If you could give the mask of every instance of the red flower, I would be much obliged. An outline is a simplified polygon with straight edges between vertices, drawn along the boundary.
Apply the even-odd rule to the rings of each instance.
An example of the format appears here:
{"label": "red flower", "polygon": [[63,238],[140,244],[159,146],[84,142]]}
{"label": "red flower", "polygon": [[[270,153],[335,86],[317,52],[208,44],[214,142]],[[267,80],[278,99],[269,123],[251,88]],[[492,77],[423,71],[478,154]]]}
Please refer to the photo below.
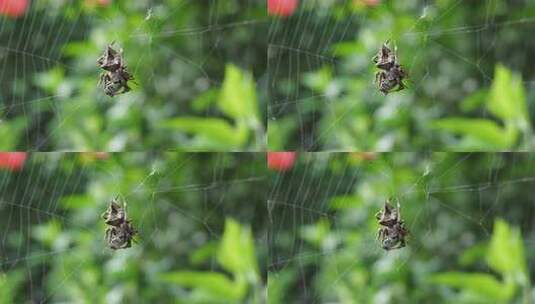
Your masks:
{"label": "red flower", "polygon": [[0,15],[10,16],[8,17],[16,18],[24,15],[27,9],[29,4],[28,0],[0,0]]}
{"label": "red flower", "polygon": [[14,171],[20,171],[24,165],[27,155],[25,152],[0,152],[0,168],[9,169],[7,170]]}
{"label": "red flower", "polygon": [[295,11],[299,3],[299,0],[267,0],[268,12],[269,15],[279,16],[283,17],[287,17],[293,14]]}
{"label": "red flower", "polygon": [[281,172],[287,171],[293,167],[296,157],[296,152],[267,152],[267,165],[269,169]]}

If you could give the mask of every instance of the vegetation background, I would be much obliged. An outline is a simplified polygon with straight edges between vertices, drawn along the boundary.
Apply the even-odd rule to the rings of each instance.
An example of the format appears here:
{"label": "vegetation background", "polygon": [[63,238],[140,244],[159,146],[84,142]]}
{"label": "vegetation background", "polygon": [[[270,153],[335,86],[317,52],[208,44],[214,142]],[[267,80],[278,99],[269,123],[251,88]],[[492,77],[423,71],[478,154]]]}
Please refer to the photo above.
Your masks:
{"label": "vegetation background", "polygon": [[[318,1],[272,0],[268,2],[299,3],[285,18],[273,18],[269,28],[268,63],[270,79],[270,103],[268,107],[269,135],[269,149],[274,150],[338,151],[494,151],[531,150],[535,148],[533,125],[535,118],[535,67],[532,59],[535,53],[535,42],[530,38],[535,28],[535,0],[438,1],[416,0],[399,1],[391,0],[356,0]],[[408,89],[385,96],[379,92],[374,81],[377,70],[372,62],[373,57],[387,39],[397,46],[399,61],[409,71]]]}
{"label": "vegetation background", "polygon": [[[529,187],[535,182],[535,155],[528,153],[295,153],[268,154],[268,173],[264,153],[0,153],[0,303],[56,302],[87,303],[330,303],[529,303],[535,301],[534,274],[535,203]],[[105,227],[100,215],[117,194],[126,201],[129,216],[140,233],[138,243],[126,250],[111,251],[103,240]],[[378,226],[374,216],[388,197],[400,197],[402,217],[410,231],[407,248],[384,252],[375,238]]]}
{"label": "vegetation background", "polygon": [[[251,153],[53,153],[11,154],[0,154],[0,303],[264,303],[265,297],[267,247],[265,246],[268,226],[265,215],[267,189],[265,155]],[[140,233],[137,243],[130,248],[115,251],[108,248],[104,239],[105,225],[100,216],[107,208],[111,199],[117,196],[127,202],[128,216]]]}
{"label": "vegetation background", "polygon": [[[535,180],[535,155],[526,153],[482,154],[424,153],[288,153],[267,155],[269,174],[264,154],[234,153],[38,153],[0,154],[0,303],[51,302],[106,303],[350,303],[535,303],[534,274],[535,202],[529,188]],[[183,1],[58,0],[16,1],[25,4],[16,10],[0,5],[0,88],[0,150],[203,150],[236,151],[265,149],[267,128],[269,150],[527,150],[535,147],[532,130],[534,117],[533,32],[535,5],[534,0],[437,1],[403,0],[268,1],[268,18],[264,1],[238,0]],[[110,99],[96,87],[99,72],[95,62],[105,46],[116,40],[137,80],[133,92]],[[105,247],[104,228],[100,215],[117,194],[128,202],[128,212],[141,233],[139,243],[127,250],[113,252]],[[385,97],[377,92],[371,58],[389,37],[397,46],[400,59],[411,73],[408,89]],[[401,198],[403,216],[411,232],[407,248],[385,253],[375,240],[377,225],[374,216],[388,196]]]}
{"label": "vegetation background", "polygon": [[[269,231],[268,303],[534,303],[535,289],[532,285],[535,275],[535,223],[533,216],[535,209],[535,199],[530,189],[535,181],[535,155],[522,153],[471,153],[300,153],[290,171],[274,174],[269,199],[272,227]],[[385,252],[375,237],[379,226],[374,215],[383,207],[385,200],[390,197],[399,197],[402,217],[410,231],[407,247]]]}
{"label": "vegetation background", "polygon": [[[0,5],[0,56],[2,67],[0,74],[0,150],[88,151],[159,150],[164,149],[226,151],[264,150],[266,141],[265,128],[266,90],[259,89],[267,82],[265,40],[266,10],[261,1],[239,0],[186,1],[168,0],[155,1],[89,0],[68,1],[54,0],[26,1],[20,0],[1,0]],[[113,40],[122,49],[129,69],[135,76],[132,92],[112,98],[105,95],[97,85],[100,72],[95,61]]]}

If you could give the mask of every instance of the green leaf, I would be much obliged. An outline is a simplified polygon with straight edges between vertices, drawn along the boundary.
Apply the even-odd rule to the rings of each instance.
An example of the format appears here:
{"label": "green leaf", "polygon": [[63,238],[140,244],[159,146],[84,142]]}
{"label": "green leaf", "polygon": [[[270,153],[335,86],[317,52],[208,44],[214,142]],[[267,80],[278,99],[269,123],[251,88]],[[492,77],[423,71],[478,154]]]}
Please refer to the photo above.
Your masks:
{"label": "green leaf", "polygon": [[526,118],[527,109],[525,101],[525,94],[521,78],[513,74],[507,68],[500,64],[498,64],[495,69],[494,79],[490,91],[489,99],[487,105],[490,112],[505,121],[512,121]]}
{"label": "green leaf", "polygon": [[217,250],[217,243],[213,242],[208,242],[208,243],[193,251],[190,256],[190,262],[194,265],[199,265],[205,262],[216,254]]}
{"label": "green leaf", "polygon": [[242,227],[239,223],[231,219],[227,219],[225,223],[225,228],[218,252],[217,259],[221,266],[226,270],[238,276],[243,276],[247,278],[249,282],[256,282],[258,278],[258,272],[253,238],[250,229]]}
{"label": "green leaf", "polygon": [[190,271],[178,271],[174,272],[171,272],[160,275],[161,280],[190,288],[194,288],[217,297],[222,297],[225,299],[235,301],[243,298],[246,292],[245,285],[234,282],[224,275],[220,273],[212,272]]}
{"label": "green leaf", "polygon": [[0,273],[0,304],[10,304],[15,303],[15,299],[17,294],[17,290],[19,289],[21,285],[24,281],[25,275],[23,271],[15,270],[11,270],[6,273]]}
{"label": "green leaf", "polygon": [[479,261],[483,260],[486,254],[488,249],[486,244],[477,244],[472,246],[463,252],[459,258],[459,263],[463,266],[467,266],[472,265]]}
{"label": "green leaf", "polygon": [[16,118],[6,121],[0,120],[0,150],[7,151],[13,151],[17,150],[17,145],[21,136],[20,136],[26,127],[27,125],[27,121],[26,117],[23,116]]}
{"label": "green leaf", "polygon": [[485,103],[488,99],[489,93],[488,95],[488,90],[482,89],[481,89],[474,92],[462,100],[461,105],[461,110],[466,113],[475,110],[481,106],[485,104]]}
{"label": "green leaf", "polygon": [[493,121],[484,119],[472,119],[456,117],[452,118],[441,119],[432,123],[431,127],[437,129],[448,131],[452,133],[464,136],[468,139],[474,141],[476,147],[479,143],[481,149],[506,149],[511,147],[515,143],[517,136],[517,131],[512,128],[501,128],[498,124]]}
{"label": "green leaf", "polygon": [[492,238],[489,247],[489,251],[487,257],[487,262],[492,269],[506,276],[507,275],[517,278],[523,282],[527,270],[521,233],[518,229],[510,228],[506,222],[500,219],[497,219],[494,224],[494,228]]}
{"label": "green leaf", "polygon": [[196,112],[200,112],[205,110],[214,103],[217,99],[219,92],[217,89],[211,89],[204,92],[195,98],[191,103],[192,107]]}
{"label": "green leaf", "polygon": [[269,137],[268,146],[269,151],[284,151],[289,141],[291,135],[295,130],[297,124],[296,120],[291,117],[282,118],[275,120],[269,121],[268,126],[268,139]]}
{"label": "green leaf", "polygon": [[160,123],[160,127],[177,129],[195,136],[197,143],[197,148],[224,147],[228,149],[236,149],[242,146],[246,141],[249,133],[247,128],[243,125],[239,125],[235,128],[232,126],[224,119],[212,118],[182,117],[166,120]]}
{"label": "green leaf", "polygon": [[258,123],[259,118],[255,83],[251,74],[242,71],[234,65],[228,64],[225,70],[225,77],[220,94],[218,105],[222,112],[236,120],[242,120],[250,122]]}
{"label": "green leaf", "polygon": [[447,272],[446,272],[431,276],[432,283],[447,285],[450,287],[459,288],[459,289],[477,294],[490,300],[499,301],[506,301],[512,298],[515,291],[515,284],[503,284],[490,274],[480,273]]}
{"label": "green leaf", "polygon": [[294,282],[297,273],[289,269],[282,269],[274,273],[268,273],[268,287],[269,292],[268,301],[269,304],[274,304],[285,303],[287,295],[291,294],[291,290],[289,290],[292,286],[292,282]]}

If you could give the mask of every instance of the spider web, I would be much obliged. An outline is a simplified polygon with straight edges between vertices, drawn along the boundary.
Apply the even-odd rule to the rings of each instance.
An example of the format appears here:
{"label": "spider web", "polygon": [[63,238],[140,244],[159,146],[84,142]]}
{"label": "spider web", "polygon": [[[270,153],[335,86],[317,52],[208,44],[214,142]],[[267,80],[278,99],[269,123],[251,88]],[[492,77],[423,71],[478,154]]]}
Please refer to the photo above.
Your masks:
{"label": "spider web", "polygon": [[[273,176],[268,205],[271,227],[269,231],[268,294],[274,301],[302,303],[394,303],[408,300],[421,301],[431,298],[438,303],[451,301],[453,294],[430,284],[429,279],[433,274],[450,271],[481,272],[496,276],[495,270],[485,262],[484,246],[491,240],[495,220],[501,219],[520,230],[525,250],[529,276],[533,278],[535,224],[532,219],[534,201],[528,190],[535,181],[533,170],[535,164],[533,154],[518,153],[504,154],[478,153],[301,153],[299,162],[292,172]],[[399,197],[401,205],[401,216],[410,232],[407,247],[386,252],[375,238],[378,227],[374,214],[382,208],[385,200],[390,197]]]}
{"label": "spider web", "polygon": [[[120,303],[144,300],[169,301],[174,298],[187,298],[192,291],[172,284],[164,284],[156,278],[160,274],[179,270],[222,271],[212,250],[221,239],[225,219],[231,218],[252,228],[257,242],[265,242],[265,234],[261,229],[263,220],[257,216],[265,211],[265,192],[259,190],[265,182],[264,155],[251,153],[232,154],[212,153],[163,153],[158,155],[149,153],[32,153],[21,172],[0,171],[0,211],[2,215],[0,245],[0,287],[9,279],[16,281],[18,299],[23,302],[41,303],[90,301],[95,302]],[[110,200],[117,195],[126,202],[128,215],[139,232],[139,241],[130,248],[115,251],[108,248],[104,240],[104,225],[99,215],[108,207]],[[256,244],[258,254],[262,256],[266,254],[261,246]],[[187,262],[193,254],[197,262]],[[258,189],[250,194],[243,189]],[[129,275],[132,271],[139,273],[133,278]]]}
{"label": "spider web", "polygon": [[[24,17],[14,20],[2,17],[0,21],[0,38],[3,42],[0,50],[2,71],[0,77],[3,87],[0,109],[0,124],[9,129],[5,135],[18,134],[2,143],[9,150],[56,150],[123,151],[128,147],[138,150],[155,147],[148,139],[139,140],[148,126],[152,137],[169,139],[160,142],[158,148],[176,148],[187,140],[187,136],[171,136],[169,131],[156,125],[157,120],[186,116],[221,118],[222,114],[212,104],[213,91],[221,87],[227,62],[249,71],[256,65],[255,80],[263,76],[262,66],[265,56],[258,58],[254,38],[245,45],[244,37],[253,36],[266,21],[265,16],[257,14],[263,10],[256,0],[237,0],[227,1],[213,0],[200,2],[187,0],[167,1],[110,1],[106,7],[92,7],[84,3],[97,2],[88,0],[66,3],[51,1],[32,1]],[[111,41],[124,50],[124,56],[129,70],[136,78],[130,93],[110,98],[97,87],[100,72],[96,65],[96,60]],[[99,135],[99,127],[111,134],[99,142],[89,138]],[[229,52],[230,42],[234,42],[237,51]],[[125,130],[131,120],[136,127]],[[162,147],[171,141],[176,145]],[[242,43],[249,48],[241,48]]]}
{"label": "spider web", "polygon": [[[466,97],[491,85],[496,64],[500,63],[521,76],[527,96],[533,96],[535,82],[532,68],[526,68],[534,49],[532,43],[512,38],[527,36],[535,21],[532,15],[535,3],[531,1],[504,1],[486,0],[471,4],[464,1],[378,1],[356,0],[352,1],[301,1],[299,9],[290,18],[273,18],[268,32],[268,62],[270,99],[268,114],[270,136],[284,137],[283,143],[271,143],[271,149],[317,151],[412,151],[432,147],[442,148],[449,145],[436,140],[436,136],[429,132],[427,124],[447,113],[453,117],[459,111],[459,103]],[[385,96],[379,92],[374,81],[375,68],[370,60],[388,38],[397,46],[400,63],[409,71],[408,89]],[[490,117],[488,111],[480,110],[469,116]],[[528,114],[533,112],[532,98],[528,98]]]}

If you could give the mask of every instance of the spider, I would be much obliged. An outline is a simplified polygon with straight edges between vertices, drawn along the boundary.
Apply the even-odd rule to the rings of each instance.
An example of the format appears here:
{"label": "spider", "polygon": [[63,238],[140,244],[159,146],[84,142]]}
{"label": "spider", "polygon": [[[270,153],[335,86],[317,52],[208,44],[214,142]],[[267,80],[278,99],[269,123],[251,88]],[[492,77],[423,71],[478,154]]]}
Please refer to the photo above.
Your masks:
{"label": "spider", "polygon": [[396,59],[395,50],[393,53],[392,51],[388,46],[390,40],[387,40],[383,45],[377,54],[372,59],[376,66],[377,67],[384,70],[389,70],[395,63]]}
{"label": "spider", "polygon": [[118,197],[116,197],[110,202],[110,206],[108,208],[101,216],[105,221],[106,225],[117,226],[122,222],[124,221],[126,217],[126,213],[125,209],[120,206],[118,201]]}
{"label": "spider", "polygon": [[386,199],[383,209],[377,212],[375,216],[378,221],[379,224],[385,226],[389,226],[394,225],[398,218],[399,202],[396,198],[398,208],[394,208],[391,204],[390,199]]}
{"label": "spider", "polygon": [[125,66],[124,66],[114,71],[107,71],[101,74],[99,84],[104,90],[105,94],[111,97],[121,94],[126,93],[132,89],[128,86],[128,81],[132,80],[135,78],[127,71]]}
{"label": "spider", "polygon": [[127,82],[135,78],[127,71],[127,67],[122,56],[122,48],[119,52],[112,48],[113,42],[107,46],[102,56],[97,59],[98,64],[104,71],[100,76],[99,85],[103,88],[106,95],[112,97],[116,95],[125,93],[131,90]]}
{"label": "spider", "polygon": [[409,232],[405,226],[403,220],[401,220],[399,199],[397,199],[397,208],[392,207],[389,200],[387,199],[383,208],[376,214],[376,218],[381,226],[378,231],[377,239],[381,241],[382,248],[386,250],[390,250],[402,248],[406,246],[406,242],[405,238],[408,236]]}
{"label": "spider", "polygon": [[114,71],[118,69],[122,64],[122,49],[119,50],[119,52],[112,48],[112,46],[115,42],[110,43],[112,44],[107,45],[103,55],[102,56],[98,58],[97,62],[102,69],[109,71]]}
{"label": "spider", "polygon": [[391,50],[388,45],[391,40],[387,40],[378,52],[372,59],[378,69],[382,71],[378,71],[375,76],[375,81],[377,84],[380,91],[386,95],[389,93],[403,90],[405,86],[403,79],[408,77],[408,74],[402,66],[398,63],[398,59],[396,53],[398,48],[394,46],[394,51]]}
{"label": "spider", "polygon": [[137,232],[134,228],[129,221],[121,223],[119,226],[110,226],[106,229],[106,233],[105,238],[110,248],[114,250],[130,248],[133,240],[135,242],[134,238]]}
{"label": "spider", "polygon": [[107,242],[109,247],[114,250],[127,248],[131,247],[132,241],[136,242],[134,238],[136,236],[137,232],[127,217],[126,208],[126,203],[121,207],[118,202],[118,198],[114,198],[110,203],[108,209],[101,215],[107,226],[105,233],[105,239]]}
{"label": "spider", "polygon": [[400,65],[396,63],[392,68],[386,71],[378,71],[376,74],[376,82],[380,91],[385,95],[389,93],[403,90],[405,88],[405,84],[403,83],[403,79],[407,77],[407,72]]}

